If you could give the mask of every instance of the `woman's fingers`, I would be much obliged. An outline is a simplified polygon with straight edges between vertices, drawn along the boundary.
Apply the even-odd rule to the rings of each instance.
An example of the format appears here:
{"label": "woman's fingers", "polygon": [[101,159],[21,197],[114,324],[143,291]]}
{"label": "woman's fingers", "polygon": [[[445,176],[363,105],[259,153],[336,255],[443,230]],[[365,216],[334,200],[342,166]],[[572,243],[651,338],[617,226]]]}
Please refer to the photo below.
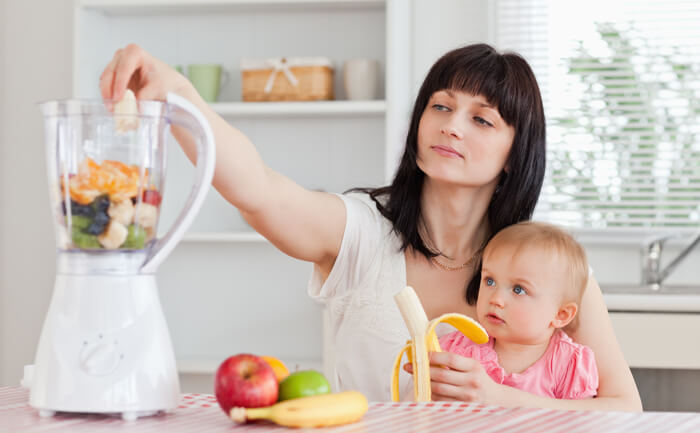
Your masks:
{"label": "woman's fingers", "polygon": [[121,55],[122,50],[118,50],[115,54],[112,59],[109,63],[105,68],[100,78],[100,91],[103,99],[112,99],[112,88],[114,76],[114,71]]}
{"label": "woman's fingers", "polygon": [[121,100],[126,89],[133,78],[139,79],[132,76],[144,66],[146,55],[142,48],[130,43],[123,51],[119,57],[119,60],[115,68],[112,89],[112,99],[117,100]]}

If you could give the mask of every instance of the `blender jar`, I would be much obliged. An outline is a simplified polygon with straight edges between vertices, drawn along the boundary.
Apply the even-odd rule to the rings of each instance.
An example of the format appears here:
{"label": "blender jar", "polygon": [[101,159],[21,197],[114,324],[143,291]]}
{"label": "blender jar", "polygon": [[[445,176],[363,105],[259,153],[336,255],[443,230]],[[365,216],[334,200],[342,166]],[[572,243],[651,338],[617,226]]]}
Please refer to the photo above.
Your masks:
{"label": "blender jar", "polygon": [[[166,117],[167,104],[156,101],[138,101],[138,114],[114,114],[114,103],[110,101],[87,101],[66,100],[41,103],[46,123],[46,144],[51,202],[59,252],[78,251],[95,253],[104,251],[147,250],[155,240],[163,192],[166,155],[166,138],[169,134],[169,123]],[[117,122],[127,122],[135,127],[126,131],[117,127]]]}

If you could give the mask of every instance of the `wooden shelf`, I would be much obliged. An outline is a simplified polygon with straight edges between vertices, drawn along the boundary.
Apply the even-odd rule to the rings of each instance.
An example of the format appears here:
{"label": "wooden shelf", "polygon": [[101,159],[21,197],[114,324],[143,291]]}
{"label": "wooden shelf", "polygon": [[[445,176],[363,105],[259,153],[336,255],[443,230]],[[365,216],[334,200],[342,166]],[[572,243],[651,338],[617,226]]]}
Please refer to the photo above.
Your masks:
{"label": "wooden shelf", "polygon": [[311,116],[315,117],[322,116],[328,117],[341,116],[383,116],[386,111],[386,102],[382,100],[374,100],[370,101],[329,101],[307,102],[249,102],[215,103],[211,104],[212,109],[224,117],[239,118],[282,116],[300,117]]}
{"label": "wooden shelf", "polygon": [[383,8],[387,0],[199,0],[80,0],[80,6],[86,9],[99,11],[112,16],[125,15],[184,14],[205,14],[248,11],[262,11],[268,12],[276,10],[305,10],[312,7],[316,10],[351,9],[362,9]]}
{"label": "wooden shelf", "polygon": [[187,242],[200,242],[223,243],[247,242],[258,243],[264,243],[269,242],[268,240],[256,232],[252,231],[242,231],[238,232],[193,232],[185,234],[182,241]]}

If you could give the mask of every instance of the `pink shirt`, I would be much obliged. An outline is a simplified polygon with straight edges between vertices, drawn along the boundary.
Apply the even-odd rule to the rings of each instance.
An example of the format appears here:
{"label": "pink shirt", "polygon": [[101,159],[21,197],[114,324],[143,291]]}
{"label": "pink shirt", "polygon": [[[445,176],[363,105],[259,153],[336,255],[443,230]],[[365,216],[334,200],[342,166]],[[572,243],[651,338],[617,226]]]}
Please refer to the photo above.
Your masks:
{"label": "pink shirt", "polygon": [[560,399],[582,399],[592,397],[597,394],[598,382],[598,374],[593,352],[590,348],[576,343],[562,331],[558,331],[553,334],[547,349],[541,358],[521,373],[514,373],[508,374],[498,363],[498,356],[493,347],[494,339],[481,345],[473,342],[459,332],[455,331],[440,338],[440,343],[443,350],[479,360],[483,366],[487,374],[497,383],[517,388],[537,395]]}

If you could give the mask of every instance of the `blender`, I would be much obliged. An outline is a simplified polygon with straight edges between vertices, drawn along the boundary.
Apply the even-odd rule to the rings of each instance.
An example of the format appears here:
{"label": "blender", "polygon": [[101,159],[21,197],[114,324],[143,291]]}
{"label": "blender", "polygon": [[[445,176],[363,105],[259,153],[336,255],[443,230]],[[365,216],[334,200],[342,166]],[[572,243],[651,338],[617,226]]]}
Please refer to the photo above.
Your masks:
{"label": "blender", "polygon": [[[186,99],[172,93],[163,101],[134,101],[134,112],[124,112],[112,101],[66,100],[40,103],[45,122],[46,152],[50,196],[57,244],[57,270],[54,289],[39,341],[31,377],[30,404],[44,417],[58,412],[104,413],[120,415],[127,420],[175,409],[179,403],[179,383],[172,346],[159,298],[155,275],[158,266],[174,248],[200,209],[213,177],[215,157],[213,134],[204,116]],[[196,142],[197,154],[194,183],[184,207],[163,237],[156,236],[166,170],[166,148],[171,128],[182,138]]]}

